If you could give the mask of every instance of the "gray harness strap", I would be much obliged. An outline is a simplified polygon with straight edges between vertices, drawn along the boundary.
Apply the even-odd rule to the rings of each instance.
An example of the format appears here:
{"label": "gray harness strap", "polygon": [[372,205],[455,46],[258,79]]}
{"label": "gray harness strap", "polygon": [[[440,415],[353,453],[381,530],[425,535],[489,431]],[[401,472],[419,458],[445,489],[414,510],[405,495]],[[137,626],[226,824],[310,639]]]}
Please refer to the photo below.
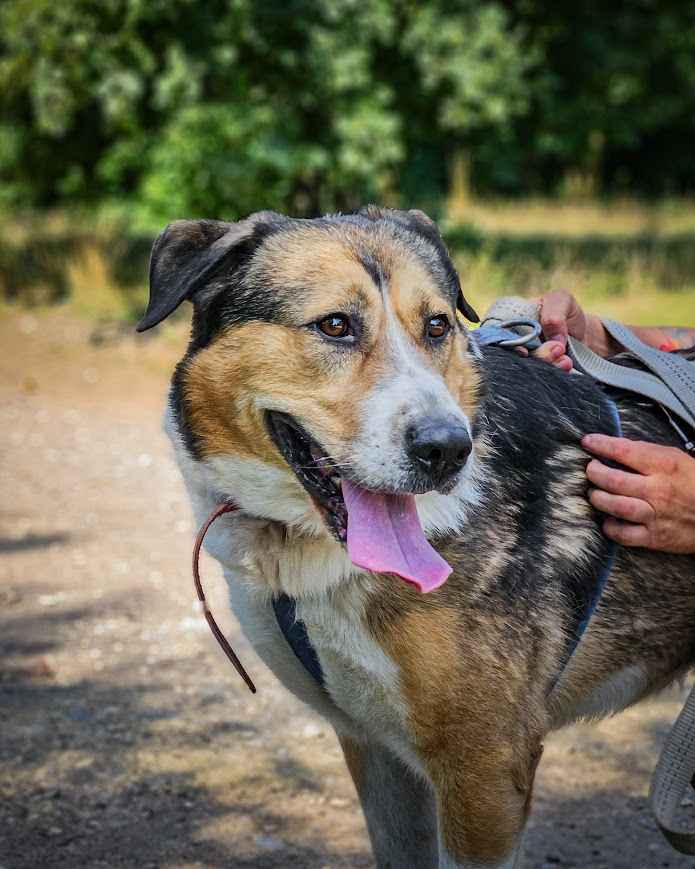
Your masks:
{"label": "gray harness strap", "polygon": [[603,319],[603,324],[612,337],[639,359],[662,380],[685,409],[687,413],[682,417],[689,425],[695,425],[695,365],[674,353],[664,352],[647,345],[640,341],[632,331],[620,323],[609,319]]}
{"label": "gray harness strap", "polygon": [[[570,338],[568,342],[571,355],[578,369],[603,384],[645,396],[679,417],[682,421],[695,430],[695,364],[675,355],[654,349],[640,341],[629,329],[613,320],[602,320],[604,326],[614,339],[648,367],[652,373],[619,365],[602,358],[576,339]],[[677,822],[678,812],[695,775],[695,686],[668,736],[652,778],[649,796],[650,804],[660,830],[672,846],[681,853],[695,856],[695,831]],[[508,297],[495,303],[486,316],[485,322],[498,326],[501,319],[518,318],[537,320],[540,312],[539,304],[521,298]],[[695,455],[695,445],[668,416],[671,423],[683,437],[685,451]]]}
{"label": "gray harness strap", "polygon": [[[695,410],[691,412],[660,377],[645,371],[616,364],[599,356],[585,345],[573,338],[569,338],[568,343],[572,358],[579,370],[603,384],[638,394],[648,398],[671,411],[689,425],[695,428]],[[693,363],[680,359],[671,361],[677,361],[695,370]]]}
{"label": "gray harness strap", "polygon": [[676,850],[684,854],[695,855],[695,832],[685,824],[678,822],[677,817],[681,806],[695,774],[695,686],[691,691],[682,710],[667,737],[652,778],[649,794],[649,801],[658,826],[665,837]]}
{"label": "gray harness strap", "polygon": [[[682,710],[668,735],[652,778],[649,795],[650,804],[659,828],[665,837],[675,849],[684,854],[695,855],[695,831],[678,820],[679,810],[695,776],[695,686],[691,691]],[[639,371],[638,388],[632,390],[647,395],[666,407],[695,429],[695,364],[673,354],[660,351],[645,345],[626,326],[611,320],[603,320],[604,326],[614,339],[644,363],[657,377]],[[653,383],[656,379],[655,395],[644,390],[649,377],[650,390],[654,389]],[[690,441],[685,444],[687,452],[695,452],[695,445]]]}

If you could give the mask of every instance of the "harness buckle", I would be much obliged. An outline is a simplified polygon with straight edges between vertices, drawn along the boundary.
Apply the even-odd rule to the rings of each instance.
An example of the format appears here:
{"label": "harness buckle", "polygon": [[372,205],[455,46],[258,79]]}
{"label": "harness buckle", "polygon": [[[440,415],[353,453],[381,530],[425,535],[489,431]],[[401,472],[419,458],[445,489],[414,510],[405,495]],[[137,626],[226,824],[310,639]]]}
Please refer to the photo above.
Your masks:
{"label": "harness buckle", "polygon": [[505,339],[498,342],[498,346],[503,347],[509,347],[524,346],[540,338],[542,330],[540,323],[536,320],[521,318],[515,318],[502,321],[498,327],[502,329],[514,330],[521,326],[530,328],[532,330],[525,334],[520,334],[518,337]]}

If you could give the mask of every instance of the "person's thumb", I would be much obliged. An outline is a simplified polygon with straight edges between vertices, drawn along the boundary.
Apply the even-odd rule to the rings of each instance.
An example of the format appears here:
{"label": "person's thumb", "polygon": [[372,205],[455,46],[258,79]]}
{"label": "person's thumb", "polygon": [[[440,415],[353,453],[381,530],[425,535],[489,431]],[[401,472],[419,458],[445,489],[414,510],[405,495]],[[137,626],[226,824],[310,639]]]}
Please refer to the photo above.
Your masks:
{"label": "person's thumb", "polygon": [[563,291],[559,292],[552,292],[542,297],[541,302],[541,308],[539,318],[546,341],[558,341],[565,349],[572,321],[580,311],[572,294]]}

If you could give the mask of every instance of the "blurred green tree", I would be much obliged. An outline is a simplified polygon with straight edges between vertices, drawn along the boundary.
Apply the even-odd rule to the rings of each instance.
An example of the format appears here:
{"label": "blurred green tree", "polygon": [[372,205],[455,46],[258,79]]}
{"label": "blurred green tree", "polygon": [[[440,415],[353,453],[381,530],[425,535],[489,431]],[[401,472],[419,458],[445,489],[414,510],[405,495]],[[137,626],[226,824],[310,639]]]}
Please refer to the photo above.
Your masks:
{"label": "blurred green tree", "polygon": [[366,200],[403,201],[435,211],[454,180],[482,192],[576,191],[599,192],[627,187],[653,193],[689,191],[695,188],[695,165],[690,144],[695,125],[695,3],[691,0],[619,0],[608,8],[594,0],[481,0],[207,0],[5,0],[0,6],[0,203],[13,208],[124,202],[141,225],[151,226],[181,215],[237,216],[264,206],[302,214],[349,208]]}
{"label": "blurred green tree", "polygon": [[[532,95],[527,113],[516,123],[512,135],[497,153],[497,161],[508,153],[517,166],[509,181],[516,190],[572,191],[594,194],[629,191],[654,195],[692,193],[695,189],[695,152],[692,145],[695,134],[695,2],[691,0],[617,0],[609,5],[595,0],[572,2],[568,0],[513,0],[509,8],[532,36],[532,48],[543,60],[530,71],[529,88]],[[494,134],[486,144],[486,171],[482,171],[483,154],[479,153],[478,175],[484,185],[494,160]]]}
{"label": "blurred green tree", "polygon": [[412,198],[439,197],[446,187],[446,161],[474,130],[503,125],[526,106],[525,52],[500,3],[374,0],[367,4],[352,0],[216,0],[203,4],[185,0],[5,0],[0,9],[0,169],[5,203],[43,206],[68,202],[94,202],[109,198],[133,200],[149,222],[184,214],[237,215],[259,207],[284,208],[303,213],[350,207],[369,199],[394,200],[401,180]]}

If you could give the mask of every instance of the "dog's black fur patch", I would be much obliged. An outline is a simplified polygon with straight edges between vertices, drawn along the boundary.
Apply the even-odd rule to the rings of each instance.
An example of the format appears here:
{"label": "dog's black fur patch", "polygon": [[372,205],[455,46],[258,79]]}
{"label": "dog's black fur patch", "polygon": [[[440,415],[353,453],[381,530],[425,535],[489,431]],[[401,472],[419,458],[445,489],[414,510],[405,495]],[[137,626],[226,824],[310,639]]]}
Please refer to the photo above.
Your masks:
{"label": "dog's black fur patch", "polygon": [[[558,663],[558,675],[576,643],[585,620],[594,605],[599,576],[610,560],[614,546],[600,531],[603,515],[591,508],[595,530],[592,547],[574,559],[553,545],[556,533],[584,535],[592,520],[564,513],[560,525],[548,509],[552,490],[567,486],[571,471],[584,470],[590,455],[575,469],[553,459],[564,446],[580,447],[580,438],[587,433],[617,434],[614,415],[605,392],[588,377],[567,375],[546,363],[498,348],[484,348],[480,368],[485,384],[474,426],[474,435],[484,434],[490,445],[494,459],[485,463],[480,502],[472,509],[461,535],[444,543],[441,553],[456,569],[439,593],[443,599],[450,597],[452,606],[468,593],[460,578],[482,572],[491,552],[490,528],[503,527],[515,533],[520,542],[508,564],[500,570],[474,606],[508,616],[511,624],[522,622],[529,633],[540,629],[538,619],[544,600],[555,603],[559,592],[564,604],[557,608],[565,617],[566,653]],[[625,435],[670,446],[679,446],[677,437],[659,410],[642,407],[638,398],[624,393],[614,397]],[[573,494],[586,498],[589,485],[583,474]],[[679,557],[661,555],[662,560]]]}

